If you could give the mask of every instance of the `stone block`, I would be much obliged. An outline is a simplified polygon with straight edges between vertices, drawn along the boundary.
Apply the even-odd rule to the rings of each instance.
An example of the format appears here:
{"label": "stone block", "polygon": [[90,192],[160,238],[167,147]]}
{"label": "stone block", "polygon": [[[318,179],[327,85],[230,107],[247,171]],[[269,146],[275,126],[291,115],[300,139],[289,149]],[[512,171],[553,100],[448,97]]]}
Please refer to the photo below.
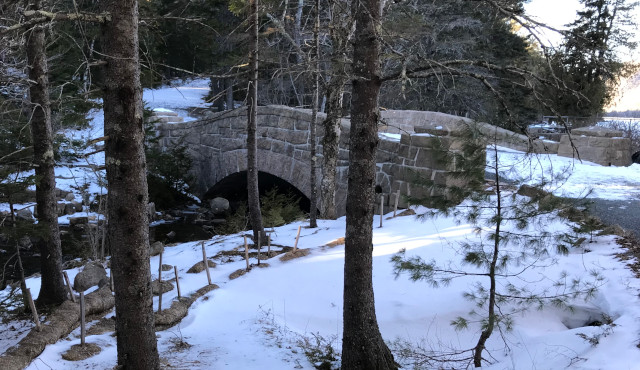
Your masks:
{"label": "stone block", "polygon": [[267,150],[271,150],[271,146],[272,142],[271,139],[264,137],[258,137],[257,140],[257,147],[258,149]]}
{"label": "stone block", "polygon": [[623,133],[620,131],[603,127],[597,126],[592,126],[588,127],[577,128],[572,130],[572,135],[578,136],[583,135],[593,137],[623,137]]}
{"label": "stone block", "polygon": [[230,139],[222,140],[220,148],[222,152],[226,152],[236,150],[242,149],[246,146],[246,141],[241,139],[237,139],[229,138]]}
{"label": "stone block", "polygon": [[306,121],[302,121],[299,120],[294,123],[295,130],[309,131],[310,129],[310,122]]}
{"label": "stone block", "polygon": [[290,132],[288,133],[286,141],[292,144],[297,145],[302,144],[306,144],[308,143],[309,133],[308,131],[293,131],[295,132]]}

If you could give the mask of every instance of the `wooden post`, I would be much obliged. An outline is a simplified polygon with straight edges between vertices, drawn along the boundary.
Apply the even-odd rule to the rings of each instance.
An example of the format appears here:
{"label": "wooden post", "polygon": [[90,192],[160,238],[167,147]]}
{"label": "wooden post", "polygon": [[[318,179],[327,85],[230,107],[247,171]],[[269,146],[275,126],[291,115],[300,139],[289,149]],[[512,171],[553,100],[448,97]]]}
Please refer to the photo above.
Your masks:
{"label": "wooden post", "polygon": [[33,316],[34,322],[36,326],[37,331],[41,331],[41,325],[39,319],[34,302],[33,301],[31,293],[29,288],[27,288],[26,291],[29,304]]}
{"label": "wooden post", "polygon": [[271,233],[267,234],[268,248],[268,257],[271,258],[270,254],[271,240],[270,235],[272,234],[269,234]]}
{"label": "wooden post", "polygon": [[396,217],[396,213],[398,208],[400,193],[400,189],[398,189],[398,191],[396,193],[394,208],[393,218],[394,217]]}
{"label": "wooden post", "polygon": [[299,226],[298,229],[296,238],[293,250],[294,254],[297,251],[297,247],[301,231],[301,226]]}
{"label": "wooden post", "polygon": [[258,245],[257,264],[260,265],[260,261],[261,243],[261,239],[262,231],[258,233]]}
{"label": "wooden post", "polygon": [[212,284],[209,270],[208,263],[206,256],[205,249],[204,240],[201,245],[202,247],[202,249],[203,261],[207,276],[208,281],[208,285],[210,285]]}
{"label": "wooden post", "polygon": [[158,270],[159,274],[158,278],[159,296],[158,309],[158,313],[160,313],[162,309],[161,310],[162,304],[162,294],[163,296],[162,287],[162,253],[163,255],[162,251],[159,256],[159,266]]}
{"label": "wooden post", "polygon": [[85,344],[85,334],[86,336],[85,329],[85,305],[84,292],[80,292],[80,316],[81,336],[81,345],[84,346]]}
{"label": "wooden post", "polygon": [[75,296],[71,287],[70,280],[66,271],[63,271],[63,275],[69,292],[70,298],[74,303],[76,302],[75,297]]}
{"label": "wooden post", "polygon": [[179,282],[178,271],[177,266],[174,265],[174,271],[175,275],[176,283],[178,298],[179,299],[181,298],[181,294]]}
{"label": "wooden post", "polygon": [[379,227],[382,228],[384,209],[384,195],[381,195],[380,200],[380,223]]}
{"label": "wooden post", "polygon": [[249,271],[250,269],[249,259],[248,248],[247,239],[245,235],[244,237],[245,257],[246,263],[246,271]]}

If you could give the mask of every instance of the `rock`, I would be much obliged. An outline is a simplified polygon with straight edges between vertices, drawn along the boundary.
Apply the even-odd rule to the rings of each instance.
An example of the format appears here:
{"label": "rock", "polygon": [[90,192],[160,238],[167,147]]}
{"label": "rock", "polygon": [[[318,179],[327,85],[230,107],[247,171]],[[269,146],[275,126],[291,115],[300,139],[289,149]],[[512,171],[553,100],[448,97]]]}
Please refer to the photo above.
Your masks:
{"label": "rock", "polygon": [[20,248],[20,249],[24,249],[26,250],[31,249],[33,245],[32,241],[30,237],[25,235],[19,239],[18,244]]}
{"label": "rock", "polygon": [[85,216],[80,216],[82,217],[70,217],[69,220],[69,225],[72,227],[80,225],[84,225],[88,224],[89,220],[89,217]]}
{"label": "rock", "polygon": [[90,207],[91,205],[91,197],[89,193],[83,193],[82,196],[82,205]]}
{"label": "rock", "polygon": [[163,271],[169,271],[173,269],[173,266],[171,265],[166,264],[162,264],[161,269]]}
{"label": "rock", "polygon": [[67,201],[72,202],[75,200],[75,195],[71,192],[67,194],[64,199]]}
{"label": "rock", "polygon": [[83,292],[92,287],[97,285],[102,286],[109,283],[109,280],[107,276],[106,271],[102,265],[98,262],[89,262],[84,266],[83,271],[77,274],[74,280],[74,290],[78,292]]}
{"label": "rock", "polygon": [[156,218],[156,211],[155,204],[154,202],[150,202],[147,206],[147,215],[150,222],[155,220]]}
{"label": "rock", "polygon": [[65,210],[66,204],[64,203],[57,203],[57,213],[58,217],[65,215]]}
{"label": "rock", "polygon": [[67,195],[69,192],[62,190],[58,188],[55,189],[55,194],[56,198],[60,199],[64,199]]}
{"label": "rock", "polygon": [[216,198],[209,200],[209,204],[211,211],[215,214],[219,214],[224,212],[228,210],[229,208],[229,202],[227,199],[220,197],[216,197]]}
{"label": "rock", "polygon": [[31,208],[23,208],[25,209],[21,209],[16,212],[16,218],[22,220],[32,221],[33,219],[33,215],[31,210],[29,209]]}
{"label": "rock", "polygon": [[172,231],[166,234],[167,238],[171,239],[175,238],[176,234],[175,231]]}
{"label": "rock", "polygon": [[158,255],[164,251],[164,245],[162,242],[158,241],[157,241],[150,245],[150,256],[154,256]]}
{"label": "rock", "polygon": [[72,203],[66,203],[64,206],[64,214],[69,215],[76,213],[76,209],[74,204]]}
{"label": "rock", "polygon": [[161,291],[163,294],[170,291],[174,289],[174,287],[172,283],[168,281],[163,280],[161,286],[158,280],[157,279],[153,281],[152,280],[151,286],[153,295],[159,295],[160,293],[160,289],[162,289],[162,291]]}
{"label": "rock", "polygon": [[[203,271],[204,271],[204,265],[203,261],[199,261],[199,262],[193,265],[187,272],[188,273],[199,273]],[[207,263],[210,268],[214,268],[217,266],[215,262],[208,260],[207,259]]]}

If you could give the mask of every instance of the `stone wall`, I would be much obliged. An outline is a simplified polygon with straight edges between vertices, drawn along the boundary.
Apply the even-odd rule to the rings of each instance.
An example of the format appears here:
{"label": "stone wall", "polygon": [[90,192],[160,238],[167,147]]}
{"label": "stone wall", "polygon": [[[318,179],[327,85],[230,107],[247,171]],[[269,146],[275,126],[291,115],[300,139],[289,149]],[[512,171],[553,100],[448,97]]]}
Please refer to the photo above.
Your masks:
{"label": "stone wall", "polygon": [[[512,149],[526,152],[554,154],[558,153],[558,143],[550,140],[541,140],[537,138],[532,138],[492,125],[485,123],[476,123],[472,119],[436,112],[429,112],[405,110],[390,110],[381,112],[383,124],[380,128],[380,132],[399,133],[411,133],[416,132],[414,127],[420,127],[425,129],[429,129],[440,134],[450,132],[462,124],[465,125],[475,124],[480,132],[484,135],[488,144],[494,143],[500,146],[507,147]],[[437,128],[442,126],[442,130]]]}
{"label": "stone wall", "polygon": [[558,155],[566,157],[572,157],[606,166],[628,166],[632,164],[631,153],[631,140],[623,137],[623,132],[596,126],[573,129],[570,137],[568,134],[562,136],[559,146]]}
{"label": "stone wall", "polygon": [[[199,196],[204,196],[210,188],[229,175],[246,170],[246,107],[230,111],[213,113],[203,120],[180,123],[162,123],[157,126],[161,146],[168,147],[182,144],[187,146],[188,152],[193,159],[192,173],[197,180],[194,191]],[[451,181],[446,175],[447,167],[434,160],[433,149],[435,141],[446,142],[447,147],[454,149],[455,134],[458,130],[455,117],[450,119],[443,127],[437,126],[416,129],[412,126],[412,132],[404,132],[398,137],[381,136],[378,150],[376,184],[385,196],[385,205],[392,205],[394,201],[393,195],[398,189],[405,195],[420,195],[421,188],[411,184],[417,174],[443,185]],[[310,150],[309,127],[311,116],[309,111],[280,106],[258,107],[258,170],[281,178],[294,186],[309,197]],[[339,156],[337,167],[337,185],[336,204],[340,214],[344,214],[346,205],[348,165],[349,119],[342,119]],[[323,149],[319,142],[324,130],[319,125],[316,145],[320,156]],[[327,116],[319,113],[318,123]]]}

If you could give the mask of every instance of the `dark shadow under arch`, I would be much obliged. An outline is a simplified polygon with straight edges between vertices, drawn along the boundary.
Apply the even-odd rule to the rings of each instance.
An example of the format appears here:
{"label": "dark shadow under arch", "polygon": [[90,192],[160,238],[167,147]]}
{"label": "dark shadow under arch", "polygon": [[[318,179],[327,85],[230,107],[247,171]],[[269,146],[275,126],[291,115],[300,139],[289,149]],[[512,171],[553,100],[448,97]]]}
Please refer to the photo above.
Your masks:
{"label": "dark shadow under arch", "polygon": [[[233,207],[239,203],[247,200],[247,171],[242,171],[230,175],[224,178],[217,183],[206,192],[203,200],[211,199],[216,197],[220,197],[228,199]],[[299,205],[300,209],[307,213],[310,211],[310,201],[307,196],[294,186],[281,178],[259,170],[258,174],[259,188],[261,196],[276,186],[279,193],[288,194],[292,194],[299,199]]]}

